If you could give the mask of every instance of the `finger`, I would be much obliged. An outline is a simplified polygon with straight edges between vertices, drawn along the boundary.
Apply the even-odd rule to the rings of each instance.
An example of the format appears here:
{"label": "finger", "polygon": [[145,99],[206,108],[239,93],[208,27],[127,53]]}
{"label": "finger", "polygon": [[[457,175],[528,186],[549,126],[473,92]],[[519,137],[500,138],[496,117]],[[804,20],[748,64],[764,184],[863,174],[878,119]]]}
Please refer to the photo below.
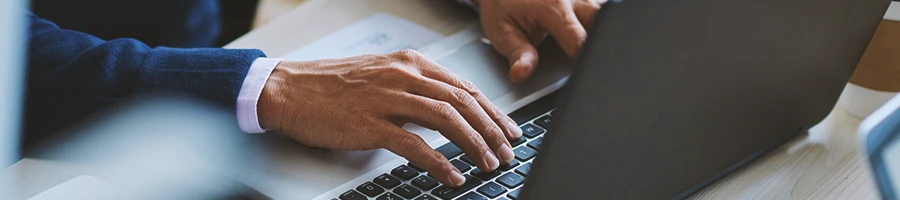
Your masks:
{"label": "finger", "polygon": [[398,95],[398,99],[404,99],[397,103],[402,105],[395,106],[389,112],[400,117],[411,120],[412,122],[439,132],[452,142],[458,146],[475,161],[480,161],[475,164],[484,171],[492,171],[498,167],[500,163],[493,152],[485,142],[481,135],[471,127],[453,106],[449,103],[432,99],[425,97],[407,93],[403,93]]}
{"label": "finger", "polygon": [[414,51],[404,53],[411,54],[417,58],[410,60],[415,63],[412,67],[417,67],[419,73],[426,77],[437,80],[467,91],[478,103],[481,107],[493,120],[496,124],[500,126],[504,133],[510,140],[519,138],[522,134],[521,130],[515,122],[510,118],[500,109],[493,104],[488,97],[481,92],[474,84],[458,76],[451,71],[432,61],[422,56]]}
{"label": "finger", "polygon": [[590,28],[591,25],[594,19],[596,14],[599,10],[601,6],[604,1],[592,0],[582,0],[578,1],[573,5],[575,14],[577,18],[581,23],[584,28]]}
{"label": "finger", "polygon": [[514,60],[511,64],[509,75],[510,80],[515,83],[521,83],[527,80],[533,73],[535,69],[537,62],[538,58],[537,51],[532,47],[527,47],[529,48],[524,48],[512,53],[510,57]]}
{"label": "finger", "polygon": [[541,36],[530,37],[526,36],[519,28],[511,24],[500,24],[496,34],[488,34],[489,39],[496,50],[508,58],[511,66],[509,76],[512,82],[519,83],[524,82],[532,73],[538,61],[537,50],[535,49],[533,41],[539,41],[543,40],[543,33],[539,34]]}
{"label": "finger", "polygon": [[540,45],[547,36],[549,34],[543,29],[544,28],[539,26],[535,25],[527,27],[527,28],[519,26],[513,26],[515,27],[519,27],[518,31],[519,30],[521,30],[524,35],[526,35],[530,42],[531,42],[532,46],[536,47]]}
{"label": "finger", "polygon": [[554,13],[539,19],[539,23],[553,36],[565,52],[571,57],[575,57],[580,50],[583,43],[587,36],[586,30],[579,21],[572,7],[562,8]]}
{"label": "finger", "polygon": [[412,163],[424,169],[439,181],[447,185],[460,186],[465,182],[465,178],[460,171],[453,166],[444,156],[430,147],[420,136],[406,131],[399,127],[393,126],[384,132],[387,136],[384,143],[386,149],[408,160]]}
{"label": "finger", "polygon": [[[518,137],[511,137],[505,134],[494,120],[484,109],[476,99],[467,91],[443,82],[423,77],[423,78],[412,82],[409,92],[413,93],[437,100],[450,103],[482,137],[495,154],[495,156],[505,163],[511,162],[514,158],[514,154],[509,143],[508,138],[513,139]],[[501,122],[507,123],[505,120]]]}
{"label": "finger", "polygon": [[460,77],[438,64],[428,60],[428,65],[422,65],[425,69],[421,71],[424,76],[447,84],[456,88],[458,88],[468,93],[496,124],[501,127],[502,130],[507,139],[512,140],[517,139],[522,136],[522,131],[517,124],[498,107],[481,91],[472,83]]}

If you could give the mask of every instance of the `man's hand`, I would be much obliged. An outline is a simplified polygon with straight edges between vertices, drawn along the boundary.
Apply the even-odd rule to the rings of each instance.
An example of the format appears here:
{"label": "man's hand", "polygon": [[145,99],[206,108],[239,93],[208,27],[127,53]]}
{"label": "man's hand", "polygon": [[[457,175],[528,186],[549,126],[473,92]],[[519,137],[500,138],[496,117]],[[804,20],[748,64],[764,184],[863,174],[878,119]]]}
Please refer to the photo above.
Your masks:
{"label": "man's hand", "polygon": [[548,33],[554,37],[565,52],[571,57],[575,57],[580,50],[582,44],[587,36],[585,27],[589,25],[595,14],[606,0],[479,0],[482,25],[486,35],[498,52],[504,55],[509,59],[511,67],[509,77],[514,82],[524,82],[531,74],[538,61],[537,51],[534,46],[538,44],[546,37]]}
{"label": "man's hand", "polygon": [[345,150],[362,150],[385,148],[407,159],[414,164],[423,168],[444,184],[457,185],[464,183],[464,177],[445,157],[428,146],[422,138],[401,128],[406,123],[410,122],[438,131],[458,146],[475,161],[477,166],[484,171],[493,171],[503,162],[513,161],[514,155],[508,140],[521,137],[522,132],[517,125],[472,84],[412,50],[404,50],[385,55],[369,55],[341,59],[294,62],[284,61],[278,64],[264,87],[258,106],[261,125],[267,129],[281,131],[299,142],[309,146]]}

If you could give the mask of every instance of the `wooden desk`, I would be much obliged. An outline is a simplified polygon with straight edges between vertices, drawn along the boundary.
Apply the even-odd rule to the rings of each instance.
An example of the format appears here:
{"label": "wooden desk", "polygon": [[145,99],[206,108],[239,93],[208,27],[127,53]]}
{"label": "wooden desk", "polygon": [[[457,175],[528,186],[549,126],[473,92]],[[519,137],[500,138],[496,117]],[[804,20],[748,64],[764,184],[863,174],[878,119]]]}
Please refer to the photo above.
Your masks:
{"label": "wooden desk", "polygon": [[[849,114],[841,108],[836,108],[823,123],[812,129],[810,135],[801,137],[773,151],[694,195],[694,199],[875,199],[879,197],[871,177],[869,169],[860,150],[856,132],[860,119]],[[465,8],[460,8],[449,1],[437,0],[313,0],[259,28],[232,43],[228,47],[260,48],[271,56],[276,57],[334,31],[343,26],[378,12],[385,12],[408,19],[444,34],[451,34],[476,21],[476,16]]]}
{"label": "wooden desk", "polygon": [[857,134],[857,129],[861,120],[857,117],[850,114],[842,108],[838,107],[821,123],[811,129],[809,135],[802,136],[788,143],[756,160],[744,167],[695,194],[692,198],[699,199],[879,199],[879,195],[874,183],[868,163],[862,154]]}

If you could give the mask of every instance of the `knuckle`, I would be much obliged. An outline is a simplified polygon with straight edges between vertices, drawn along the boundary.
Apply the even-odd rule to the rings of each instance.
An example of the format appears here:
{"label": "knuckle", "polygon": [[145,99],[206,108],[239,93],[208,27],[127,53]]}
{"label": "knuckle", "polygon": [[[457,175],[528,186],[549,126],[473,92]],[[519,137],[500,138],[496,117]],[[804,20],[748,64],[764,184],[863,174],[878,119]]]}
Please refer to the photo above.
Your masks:
{"label": "knuckle", "polygon": [[[507,120],[509,116],[505,114],[502,110],[497,109],[499,108],[494,108],[490,110],[492,111],[488,111],[488,113],[491,117],[492,118],[498,121],[503,121]],[[498,126],[499,125],[503,122],[498,122]]]}
{"label": "knuckle", "polygon": [[435,168],[439,169],[438,173],[448,174],[452,172],[456,168],[447,161],[443,161],[449,158],[444,158],[444,156],[436,152],[435,152],[434,159],[430,159],[432,166],[440,166]]}
{"label": "knuckle", "polygon": [[448,121],[455,120],[456,118],[457,113],[455,109],[450,103],[441,101],[436,103],[435,104],[433,109],[437,114],[440,119],[444,121]]}
{"label": "knuckle", "polygon": [[392,54],[394,57],[400,60],[409,61],[417,59],[422,57],[422,55],[418,52],[414,50],[410,49],[402,49],[404,50],[400,50],[393,53]]}
{"label": "knuckle", "polygon": [[491,128],[493,132],[493,134],[489,134],[489,136],[494,142],[498,144],[502,144],[507,142],[506,136],[504,135],[502,130],[497,126],[495,126]]}
{"label": "knuckle", "polygon": [[414,150],[420,147],[422,145],[420,145],[423,141],[419,136],[412,134],[397,134],[388,139],[392,142],[388,142],[394,144],[395,148],[403,149]]}
{"label": "knuckle", "polygon": [[[422,153],[420,158],[414,160],[421,162],[415,164],[421,164],[421,166],[426,168],[431,173],[449,173],[453,168],[449,163],[448,159],[441,154],[431,149],[429,149]],[[450,165],[450,168],[446,167]]]}
{"label": "knuckle", "polygon": [[467,80],[464,80],[464,79],[460,81],[460,86],[465,90],[470,93],[474,96],[478,94],[479,92],[479,91],[476,85],[473,83]]}
{"label": "knuckle", "polygon": [[[492,154],[492,150],[486,145],[483,144],[485,143],[476,143],[481,145],[477,145],[476,151],[477,155],[483,155]],[[473,137],[472,140],[474,141],[478,141]]]}
{"label": "knuckle", "polygon": [[454,88],[449,90],[448,92],[449,100],[462,104],[465,104],[468,99],[467,97],[469,96],[468,92],[465,91],[461,89]]}
{"label": "knuckle", "polygon": [[386,64],[385,66],[381,68],[383,70],[387,72],[400,72],[404,71],[405,66],[403,64],[394,62],[392,63]]}
{"label": "knuckle", "polygon": [[400,64],[394,63],[395,64],[390,64],[383,68],[384,72],[389,76],[385,76],[385,77],[390,78],[397,78],[410,77],[414,74],[407,70],[405,66]]}
{"label": "knuckle", "polygon": [[477,102],[471,94],[471,93],[461,89],[454,89],[450,94],[452,99],[460,105],[467,108],[474,108],[478,106],[479,106]]}

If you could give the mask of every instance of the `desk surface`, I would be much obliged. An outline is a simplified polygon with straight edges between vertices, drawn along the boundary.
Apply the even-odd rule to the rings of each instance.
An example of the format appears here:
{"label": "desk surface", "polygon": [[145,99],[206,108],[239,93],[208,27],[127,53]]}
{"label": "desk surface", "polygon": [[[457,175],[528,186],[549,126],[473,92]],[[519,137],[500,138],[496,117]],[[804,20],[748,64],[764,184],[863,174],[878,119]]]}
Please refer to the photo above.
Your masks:
{"label": "desk surface", "polygon": [[[698,199],[878,199],[878,194],[863,156],[860,152],[856,132],[860,119],[848,113],[841,108],[837,108],[819,125],[811,129],[809,135],[800,137],[773,151],[697,193],[692,197]],[[472,12],[454,5],[450,1],[398,0],[375,0],[367,1],[345,0],[314,0],[305,4],[230,44],[229,47],[261,48],[271,56],[278,56],[336,30],[342,26],[363,18],[377,12],[385,12],[405,18],[444,34],[450,34],[459,30],[477,20]],[[281,38],[295,38],[289,41],[282,41]]]}
{"label": "desk surface", "polygon": [[[878,194],[871,177],[870,171],[860,150],[856,132],[860,119],[838,107],[819,125],[811,129],[809,135],[800,137],[767,154],[694,195],[693,199],[878,199]],[[229,48],[258,48],[263,50],[271,57],[277,57],[295,48],[311,42],[348,24],[378,12],[384,12],[408,19],[443,34],[449,35],[478,20],[475,13],[450,1],[428,0],[312,0],[229,44]],[[13,177],[19,187],[18,199],[27,198],[78,175],[75,170],[57,161],[25,159],[0,172],[0,177]]]}

